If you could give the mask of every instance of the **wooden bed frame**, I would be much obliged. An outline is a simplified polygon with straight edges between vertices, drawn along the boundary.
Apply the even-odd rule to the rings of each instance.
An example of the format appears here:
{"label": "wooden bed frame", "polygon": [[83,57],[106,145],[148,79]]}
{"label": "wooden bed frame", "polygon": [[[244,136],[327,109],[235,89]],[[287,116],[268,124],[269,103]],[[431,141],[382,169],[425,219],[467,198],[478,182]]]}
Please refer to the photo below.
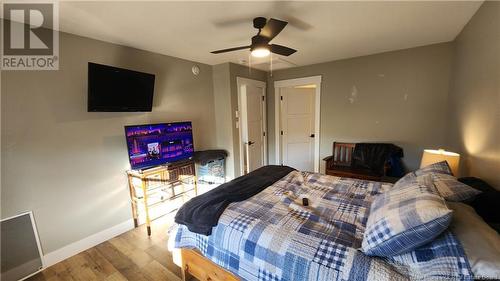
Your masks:
{"label": "wooden bed frame", "polygon": [[202,255],[199,251],[193,249],[181,248],[182,268],[182,280],[185,281],[191,280],[192,276],[201,281],[237,281],[241,280],[233,274],[211,261]]}

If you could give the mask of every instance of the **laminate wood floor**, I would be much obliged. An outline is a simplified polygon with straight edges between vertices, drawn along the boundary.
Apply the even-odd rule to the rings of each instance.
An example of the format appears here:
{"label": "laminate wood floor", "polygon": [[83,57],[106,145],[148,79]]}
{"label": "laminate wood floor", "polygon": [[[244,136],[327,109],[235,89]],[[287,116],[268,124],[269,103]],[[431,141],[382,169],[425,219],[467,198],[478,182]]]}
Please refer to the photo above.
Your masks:
{"label": "laminate wood floor", "polygon": [[181,269],[174,264],[171,253],[167,249],[168,236],[167,232],[173,221],[171,217],[165,217],[152,222],[152,236],[148,238],[144,225],[134,229],[58,263],[27,279],[31,281],[81,281],[95,280],[118,281],[128,280],[133,281],[139,281],[143,280],[152,281],[177,281],[181,280]]}

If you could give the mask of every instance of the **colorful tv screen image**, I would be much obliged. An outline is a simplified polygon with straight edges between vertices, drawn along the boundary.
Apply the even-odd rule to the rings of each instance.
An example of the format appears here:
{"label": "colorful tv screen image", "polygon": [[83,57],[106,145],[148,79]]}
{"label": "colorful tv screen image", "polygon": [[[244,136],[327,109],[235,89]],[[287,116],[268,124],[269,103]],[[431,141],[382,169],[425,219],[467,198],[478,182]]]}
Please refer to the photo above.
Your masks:
{"label": "colorful tv screen image", "polygon": [[129,158],[132,169],[142,169],[192,158],[194,150],[192,131],[192,126],[191,122],[179,122],[175,123],[169,123],[131,126],[126,126],[125,131],[127,142]]}

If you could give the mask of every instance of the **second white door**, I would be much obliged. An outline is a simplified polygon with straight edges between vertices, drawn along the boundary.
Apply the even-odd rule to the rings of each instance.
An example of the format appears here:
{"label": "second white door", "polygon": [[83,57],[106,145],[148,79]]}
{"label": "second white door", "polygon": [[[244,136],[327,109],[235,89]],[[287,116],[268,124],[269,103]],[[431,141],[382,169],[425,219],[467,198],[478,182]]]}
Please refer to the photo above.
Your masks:
{"label": "second white door", "polygon": [[238,82],[239,82],[241,113],[241,132],[242,148],[241,152],[243,152],[243,175],[261,167],[266,164],[266,157],[265,153],[266,149],[265,120],[265,83],[260,81],[239,78]]}
{"label": "second white door", "polygon": [[280,89],[281,98],[282,150],[282,160],[283,164],[297,169],[303,171],[314,171],[314,166],[315,124],[315,89],[307,88],[298,88],[288,87]]}

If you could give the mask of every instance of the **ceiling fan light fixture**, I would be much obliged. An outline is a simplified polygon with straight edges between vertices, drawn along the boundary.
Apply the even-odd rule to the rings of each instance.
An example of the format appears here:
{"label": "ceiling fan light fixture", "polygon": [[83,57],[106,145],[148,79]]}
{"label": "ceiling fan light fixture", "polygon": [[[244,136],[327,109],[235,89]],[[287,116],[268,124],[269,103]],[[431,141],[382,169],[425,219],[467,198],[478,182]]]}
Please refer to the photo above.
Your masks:
{"label": "ceiling fan light fixture", "polygon": [[254,18],[254,28],[258,29],[258,33],[254,36],[251,37],[251,44],[248,46],[244,46],[236,47],[213,51],[210,53],[218,54],[241,50],[246,49],[250,49],[252,57],[261,58],[268,57],[271,53],[283,56],[290,56],[297,51],[288,47],[276,44],[270,44],[270,41],[274,39],[285,27],[289,23],[272,18],[268,20],[263,17]]}
{"label": "ceiling fan light fixture", "polygon": [[266,57],[270,55],[270,51],[269,48],[263,47],[259,47],[257,48],[256,48],[251,51],[251,55],[254,57],[260,57],[258,58],[265,57]]}

